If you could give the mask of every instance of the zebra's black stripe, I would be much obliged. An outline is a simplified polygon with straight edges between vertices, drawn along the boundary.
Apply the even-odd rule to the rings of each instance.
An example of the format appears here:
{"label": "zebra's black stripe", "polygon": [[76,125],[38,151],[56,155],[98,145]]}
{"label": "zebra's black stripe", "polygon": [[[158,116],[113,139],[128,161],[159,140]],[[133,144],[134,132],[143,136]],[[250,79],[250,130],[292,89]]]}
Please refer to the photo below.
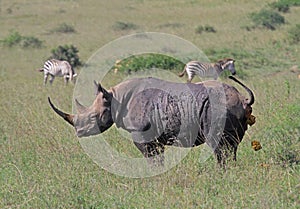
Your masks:
{"label": "zebra's black stripe", "polygon": [[188,82],[192,82],[191,81],[196,74],[200,76],[201,77],[212,77],[216,80],[221,73],[225,70],[229,70],[233,75],[236,73],[234,66],[234,60],[230,58],[226,58],[226,59],[219,60],[218,62],[214,63],[204,63],[196,61],[191,61],[186,64],[184,70],[181,74],[179,74],[180,77],[187,73],[188,77]]}
{"label": "zebra's black stripe", "polygon": [[52,83],[55,77],[55,76],[64,77],[65,82],[68,82],[69,78],[71,80],[77,75],[72,68],[70,64],[66,61],[62,61],[55,59],[50,59],[52,60],[47,60],[44,64],[42,72],[43,70],[44,74],[44,84],[46,84],[48,76],[50,75],[51,76],[50,81],[50,83]]}

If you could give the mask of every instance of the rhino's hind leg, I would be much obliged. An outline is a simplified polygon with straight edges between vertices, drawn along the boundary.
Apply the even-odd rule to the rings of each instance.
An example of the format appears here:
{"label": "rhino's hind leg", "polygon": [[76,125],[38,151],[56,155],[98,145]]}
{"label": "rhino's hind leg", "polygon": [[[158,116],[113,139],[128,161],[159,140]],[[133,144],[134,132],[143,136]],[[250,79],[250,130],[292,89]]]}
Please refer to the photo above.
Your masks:
{"label": "rhino's hind leg", "polygon": [[212,147],[211,147],[214,151],[214,153],[218,163],[220,166],[221,167],[225,168],[226,164],[228,161],[232,161],[235,162],[236,160],[236,155],[239,142],[240,141],[236,140],[234,136],[228,136],[226,137],[222,137],[222,139],[218,144],[215,149]]}
{"label": "rhino's hind leg", "polygon": [[136,146],[141,152],[145,158],[147,158],[148,161],[151,166],[163,166],[164,162],[164,145],[156,141],[151,141],[153,142],[146,143],[142,143],[134,142],[134,143]]}

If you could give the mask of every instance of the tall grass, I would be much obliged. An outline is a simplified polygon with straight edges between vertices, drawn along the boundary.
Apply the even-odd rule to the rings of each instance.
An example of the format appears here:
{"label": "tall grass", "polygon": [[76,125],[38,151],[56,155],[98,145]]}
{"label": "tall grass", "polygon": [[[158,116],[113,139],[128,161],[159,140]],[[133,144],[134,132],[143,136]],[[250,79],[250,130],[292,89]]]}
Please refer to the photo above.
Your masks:
{"label": "tall grass", "polygon": [[[299,86],[299,51],[297,45],[285,42],[286,32],[291,26],[281,27],[275,31],[244,31],[240,26],[248,21],[247,14],[261,9],[263,3],[256,1],[239,1],[239,4],[218,0],[204,2],[164,1],[108,1],[104,4],[100,1],[49,1],[46,8],[43,1],[37,1],[33,4],[24,4],[23,0],[12,4],[8,2],[2,2],[0,23],[3,31],[17,30],[43,40],[45,47],[22,50],[16,47],[1,47],[0,80],[1,85],[0,98],[0,208],[299,208],[299,181],[300,177],[299,160],[299,103],[300,99]],[[80,49],[80,56],[84,61],[101,46],[125,33],[127,30],[114,30],[114,24],[119,20],[137,25],[143,30],[173,33],[191,41],[204,50],[212,61],[225,57],[236,58],[237,70],[246,71],[242,81],[254,91],[256,100],[253,106],[253,113],[257,118],[256,124],[249,128],[238,150],[238,162],[228,164],[226,171],[220,170],[212,156],[206,162],[200,162],[201,148],[193,148],[180,164],[167,172],[151,178],[132,179],[114,175],[97,166],[84,152],[75,136],[73,128],[60,119],[50,108],[47,102],[48,95],[63,110],[71,113],[74,84],[65,85],[62,79],[58,79],[52,86],[43,87],[43,75],[35,71],[49,55],[49,49],[59,45],[74,44]],[[106,133],[110,137],[109,142],[121,151],[139,154],[132,142],[121,138],[113,128]],[[44,33],[62,21],[67,22],[76,22],[76,33],[65,36]],[[195,26],[210,24],[217,28],[217,33],[195,34]],[[297,7],[285,16],[286,20],[298,20]],[[263,148],[256,152],[251,148],[251,140],[259,140]],[[168,23],[179,23],[181,27],[159,27]],[[104,82],[108,85],[116,80],[119,75],[112,72],[112,80]],[[245,95],[245,91],[225,78],[221,78],[224,82],[233,84]],[[0,33],[0,40],[4,39],[7,33]],[[4,12],[11,7],[12,13]],[[62,13],[60,8],[68,8]],[[272,1],[264,1],[265,5]]]}

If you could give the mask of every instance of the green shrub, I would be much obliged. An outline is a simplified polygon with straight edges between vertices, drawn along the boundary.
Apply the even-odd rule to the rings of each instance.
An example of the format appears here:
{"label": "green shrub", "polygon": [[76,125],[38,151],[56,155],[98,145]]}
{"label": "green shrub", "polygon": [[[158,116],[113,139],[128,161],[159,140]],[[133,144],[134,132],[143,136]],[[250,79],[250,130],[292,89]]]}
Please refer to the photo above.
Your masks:
{"label": "green shrub", "polygon": [[270,4],[270,7],[274,9],[276,9],[280,12],[285,12],[283,13],[289,12],[290,8],[289,4],[286,4],[288,3],[281,1],[277,1],[279,2],[274,2]]}
{"label": "green shrub", "polygon": [[30,36],[26,37],[23,37],[20,43],[20,46],[24,48],[30,48],[30,47],[34,48],[38,48],[42,47],[42,41],[41,41],[37,38]]}
{"label": "green shrub", "polygon": [[298,0],[279,0],[274,3],[277,3],[284,4],[290,6],[300,6],[300,1]]}
{"label": "green shrub", "polygon": [[290,42],[293,43],[299,43],[300,41],[300,24],[296,24],[296,26],[292,27],[288,32],[288,37]]}
{"label": "green shrub", "polygon": [[124,22],[118,21],[113,25],[115,26],[113,26],[115,30],[130,30],[138,28],[137,25],[134,24],[129,22]]}
{"label": "green shrub", "polygon": [[204,31],[206,32],[210,32],[215,33],[216,31],[212,26],[206,25],[204,27]]}
{"label": "green shrub", "polygon": [[291,6],[300,6],[300,1],[298,0],[279,0],[275,2],[269,4],[271,8],[276,9],[280,12],[285,12],[283,13],[289,12]]}
{"label": "green shrub", "polygon": [[76,66],[81,66],[82,64],[79,58],[78,53],[79,52],[77,48],[75,46],[71,45],[66,45],[62,46],[58,46],[58,47],[51,50],[52,56],[48,59],[52,59],[65,60],[69,62],[73,68],[78,67]]}
{"label": "green shrub", "polygon": [[11,47],[15,45],[18,45],[22,39],[22,37],[18,32],[14,31],[3,40],[1,40],[1,42],[4,46]]}
{"label": "green shrub", "polygon": [[18,32],[14,31],[3,40],[1,40],[2,45],[8,47],[19,46],[23,48],[38,48],[42,47],[42,41],[41,41],[37,38],[30,36],[23,36]]}
{"label": "green shrub", "polygon": [[285,19],[283,16],[276,12],[275,11],[262,9],[260,12],[254,13],[251,14],[250,17],[254,23],[255,25],[255,27],[263,27],[271,30],[275,30],[277,26],[285,23]]}
{"label": "green shrub", "polygon": [[130,71],[136,72],[140,70],[144,70],[154,68],[164,69],[171,70],[181,70],[184,68],[184,64],[175,58],[164,55],[158,54],[144,54],[140,55],[135,55],[125,59],[115,64],[114,69],[117,69],[118,71],[125,72],[132,72]]}
{"label": "green shrub", "polygon": [[300,1],[298,0],[280,0],[280,1],[288,3],[290,6],[300,6]]}
{"label": "green shrub", "polygon": [[59,25],[50,32],[59,33],[74,33],[76,32],[73,26],[69,25],[67,23],[63,23]]}
{"label": "green shrub", "polygon": [[195,30],[195,31],[197,34],[201,34],[203,32],[210,32],[214,33],[217,31],[214,29],[215,28],[209,25],[204,25],[206,26],[199,25],[201,26],[197,26]]}

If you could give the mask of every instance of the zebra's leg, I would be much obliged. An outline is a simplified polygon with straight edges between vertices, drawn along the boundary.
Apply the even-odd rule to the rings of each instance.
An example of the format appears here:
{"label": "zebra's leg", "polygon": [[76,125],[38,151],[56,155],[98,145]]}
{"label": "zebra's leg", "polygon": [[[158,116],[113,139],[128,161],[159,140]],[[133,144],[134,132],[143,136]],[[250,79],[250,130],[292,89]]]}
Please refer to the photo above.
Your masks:
{"label": "zebra's leg", "polygon": [[50,84],[52,84],[55,78],[56,77],[50,74],[50,81],[49,79]]}
{"label": "zebra's leg", "polygon": [[191,83],[192,80],[194,76],[190,75],[192,76],[188,76],[188,78],[187,83]]}
{"label": "zebra's leg", "polygon": [[69,79],[68,75],[66,75],[65,74],[64,79],[65,84],[67,84]]}
{"label": "zebra's leg", "polygon": [[46,85],[48,77],[48,73],[44,73],[44,85]]}
{"label": "zebra's leg", "polygon": [[73,84],[77,83],[76,82],[76,78],[74,76],[72,80]]}
{"label": "zebra's leg", "polygon": [[188,78],[187,82],[190,83],[191,83],[192,80],[194,76],[191,72],[187,72]]}

